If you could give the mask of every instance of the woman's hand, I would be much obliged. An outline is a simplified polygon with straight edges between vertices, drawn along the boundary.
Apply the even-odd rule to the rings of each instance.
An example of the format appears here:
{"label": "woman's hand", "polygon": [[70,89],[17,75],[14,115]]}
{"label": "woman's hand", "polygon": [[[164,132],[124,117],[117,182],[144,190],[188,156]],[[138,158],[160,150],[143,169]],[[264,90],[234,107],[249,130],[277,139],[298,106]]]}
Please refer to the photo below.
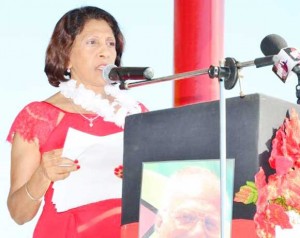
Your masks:
{"label": "woman's hand", "polygon": [[42,156],[41,164],[41,168],[45,177],[50,180],[53,181],[63,180],[69,176],[71,172],[77,171],[80,167],[77,160],[74,161],[70,159],[61,157],[62,155],[62,149],[57,149],[47,152],[45,152]]}

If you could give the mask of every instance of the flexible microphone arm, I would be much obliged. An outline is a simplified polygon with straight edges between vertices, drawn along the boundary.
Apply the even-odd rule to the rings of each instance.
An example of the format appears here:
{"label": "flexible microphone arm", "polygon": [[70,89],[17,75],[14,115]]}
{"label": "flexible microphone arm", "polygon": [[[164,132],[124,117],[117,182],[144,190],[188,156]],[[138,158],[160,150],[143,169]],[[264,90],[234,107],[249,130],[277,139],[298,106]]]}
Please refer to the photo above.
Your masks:
{"label": "flexible microphone arm", "polygon": [[229,57],[225,59],[224,66],[210,66],[209,68],[192,71],[185,72],[163,77],[155,78],[146,80],[131,82],[129,83],[125,80],[121,82],[119,87],[123,90],[127,90],[131,88],[141,86],[162,82],[173,80],[177,80],[187,78],[189,78],[200,75],[208,74],[210,78],[219,78],[224,80],[224,85],[225,89],[232,89],[235,85],[238,79],[238,69],[255,65],[257,68],[272,65],[274,64],[274,56],[268,56],[266,57],[258,58],[252,61],[243,62],[239,62],[234,59]]}
{"label": "flexible microphone arm", "polygon": [[173,75],[163,77],[155,78],[147,80],[137,81],[129,83],[128,83],[125,81],[120,83],[120,89],[127,89],[140,86],[162,82],[173,80],[177,80],[181,79],[188,78],[199,75],[203,75],[208,73],[208,69],[202,69],[200,70],[190,71],[188,72],[175,74]]}

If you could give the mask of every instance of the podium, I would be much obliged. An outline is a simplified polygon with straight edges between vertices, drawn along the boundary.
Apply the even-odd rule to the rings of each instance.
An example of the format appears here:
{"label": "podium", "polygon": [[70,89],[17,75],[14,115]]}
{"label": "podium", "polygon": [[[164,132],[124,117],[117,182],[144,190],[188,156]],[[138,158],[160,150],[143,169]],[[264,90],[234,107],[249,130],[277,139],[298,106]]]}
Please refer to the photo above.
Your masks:
{"label": "podium", "polygon": [[[132,115],[126,118],[124,137],[124,171],[122,197],[122,225],[137,223],[139,219],[139,207],[141,187],[142,163],[152,161],[184,160],[215,159],[220,158],[220,148],[219,101],[214,101],[173,108]],[[250,94],[243,98],[237,97],[226,99],[226,128],[227,158],[235,158],[234,183],[234,193],[239,191],[240,186],[244,185],[247,180],[252,181],[260,166],[264,168],[267,174],[274,173],[267,163],[270,153],[271,143],[274,133],[283,122],[289,110],[294,107],[299,114],[300,106],[272,97],[260,94]],[[233,202],[233,219],[243,219],[252,220],[255,212],[255,205],[249,205]]]}

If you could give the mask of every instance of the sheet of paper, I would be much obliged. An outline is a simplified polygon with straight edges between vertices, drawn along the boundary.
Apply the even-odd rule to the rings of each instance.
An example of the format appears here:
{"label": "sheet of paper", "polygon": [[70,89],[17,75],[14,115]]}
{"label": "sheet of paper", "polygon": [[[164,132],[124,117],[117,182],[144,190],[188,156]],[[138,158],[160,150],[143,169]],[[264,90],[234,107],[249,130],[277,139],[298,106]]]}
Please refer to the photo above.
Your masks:
{"label": "sheet of paper", "polygon": [[68,131],[63,151],[63,156],[75,160],[76,158],[79,162],[80,168],[78,171],[72,172],[70,176],[64,180],[55,182],[53,186],[54,192],[52,201],[55,205],[58,212],[62,212],[76,207],[111,198],[121,198],[121,189],[122,179],[114,175],[114,169],[123,163],[123,132],[112,134],[105,136],[95,136],[70,128]]}

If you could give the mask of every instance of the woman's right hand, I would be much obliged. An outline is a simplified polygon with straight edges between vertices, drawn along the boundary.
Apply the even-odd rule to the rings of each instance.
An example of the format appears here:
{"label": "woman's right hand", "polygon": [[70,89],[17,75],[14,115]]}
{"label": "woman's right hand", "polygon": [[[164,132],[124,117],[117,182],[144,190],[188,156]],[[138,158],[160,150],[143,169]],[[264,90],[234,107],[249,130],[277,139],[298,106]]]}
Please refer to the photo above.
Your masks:
{"label": "woman's right hand", "polygon": [[69,176],[71,172],[77,171],[80,167],[77,160],[74,161],[70,159],[62,157],[62,149],[57,149],[47,152],[46,152],[42,155],[41,166],[42,171],[45,177],[50,180],[54,182],[59,180],[63,180]]}

